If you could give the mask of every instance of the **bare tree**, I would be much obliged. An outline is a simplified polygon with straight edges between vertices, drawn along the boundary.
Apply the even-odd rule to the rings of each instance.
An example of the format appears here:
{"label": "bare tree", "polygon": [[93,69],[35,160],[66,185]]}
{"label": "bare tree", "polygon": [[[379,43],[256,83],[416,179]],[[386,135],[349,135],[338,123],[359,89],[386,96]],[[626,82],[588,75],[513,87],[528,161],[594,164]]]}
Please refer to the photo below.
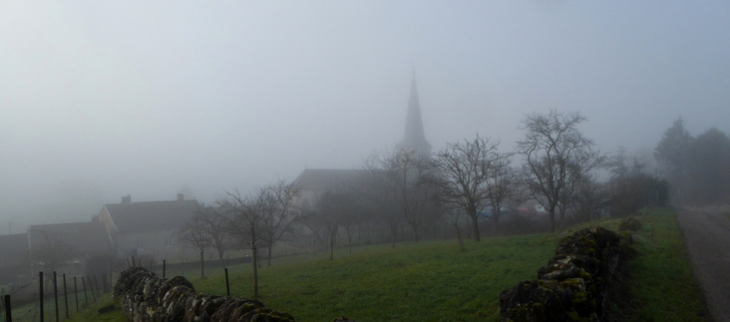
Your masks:
{"label": "bare tree", "polygon": [[466,140],[452,144],[448,144],[446,148],[437,154],[437,159],[440,177],[438,181],[443,199],[447,207],[454,207],[462,209],[471,219],[474,236],[476,241],[480,240],[478,217],[488,205],[490,201],[487,192],[487,183],[496,163],[501,157],[497,151],[498,144],[490,143],[490,139],[477,135],[473,141]]}
{"label": "bare tree", "polygon": [[245,197],[241,195],[239,191],[227,192],[228,198],[219,201],[219,205],[226,215],[227,221],[227,232],[239,240],[241,245],[250,249],[252,254],[252,278],[254,293],[254,297],[259,298],[258,281],[258,249],[262,243],[262,232],[265,219],[262,213],[262,206],[266,193],[266,189],[260,189],[256,194],[250,197]]}
{"label": "bare tree", "polygon": [[523,189],[517,172],[509,166],[510,162],[510,154],[502,154],[494,160],[493,165],[488,173],[488,178],[486,182],[486,194],[492,209],[490,218],[494,221],[496,227],[499,227],[499,221],[502,215],[502,208],[507,204],[513,203],[517,199],[521,199]]}
{"label": "bare tree", "polygon": [[208,237],[210,243],[210,247],[215,249],[218,254],[219,260],[224,261],[225,251],[231,247],[232,239],[230,235],[227,232],[226,224],[227,224],[225,216],[218,207],[207,206],[203,206],[198,209],[194,218],[195,223],[199,225],[203,231]]}
{"label": "bare tree", "polygon": [[364,197],[368,205],[374,208],[375,216],[379,221],[383,222],[388,226],[392,247],[395,247],[396,237],[403,220],[397,213],[398,197],[396,181],[396,177],[391,170],[387,166],[387,156],[384,154],[373,154],[365,160],[365,164],[359,181],[361,184],[360,191],[360,195]]}
{"label": "bare tree", "polygon": [[274,243],[281,240],[285,235],[290,232],[290,227],[297,217],[299,212],[293,205],[294,198],[299,194],[300,189],[292,184],[280,179],[276,184],[270,185],[262,190],[260,200],[263,220],[262,224],[261,239],[265,244],[268,250],[267,265],[271,267],[272,249]]}
{"label": "bare tree", "polygon": [[665,205],[668,200],[669,186],[667,180],[662,180],[649,174],[645,171],[646,165],[637,158],[627,158],[623,149],[619,149],[618,153],[608,162],[611,178],[607,191],[598,193],[600,197],[605,193],[610,194],[611,200],[611,216],[623,216],[631,214],[646,206],[658,206]]}
{"label": "bare tree", "polygon": [[415,241],[419,241],[420,233],[427,221],[431,219],[429,208],[433,208],[433,199],[436,192],[435,180],[430,177],[434,175],[434,163],[428,158],[420,157],[412,150],[399,149],[387,159],[387,167],[388,171],[393,177],[397,193],[400,197],[399,202],[404,220],[413,229]]}
{"label": "bare tree", "polygon": [[178,233],[178,240],[186,246],[196,249],[200,253],[201,274],[201,278],[205,278],[204,271],[204,251],[212,245],[210,235],[206,232],[202,222],[201,223],[198,216],[195,216],[182,227]]}
{"label": "bare tree", "polygon": [[360,228],[364,220],[367,209],[364,202],[364,199],[360,193],[359,187],[358,185],[346,186],[340,193],[343,205],[342,210],[339,215],[340,219],[340,225],[344,231],[347,239],[349,253],[352,253],[352,240],[355,226],[356,227]]}
{"label": "bare tree", "polygon": [[603,185],[599,184],[592,176],[585,176],[580,182],[576,193],[570,205],[576,215],[584,219],[593,219],[595,211],[600,205],[602,200],[605,196],[605,191]]}
{"label": "bare tree", "polygon": [[589,184],[594,180],[591,174],[592,171],[603,166],[606,162],[606,157],[597,151],[589,150],[584,150],[574,154],[572,159],[568,163],[568,173],[565,187],[560,194],[558,201],[558,207],[560,216],[560,220],[564,220],[568,209],[574,208],[573,203],[578,201],[578,195],[589,193],[589,191],[582,191],[582,189],[590,189],[594,188]]}
{"label": "bare tree", "polygon": [[338,231],[343,224],[348,213],[355,211],[357,206],[354,195],[349,192],[334,192],[328,191],[320,198],[316,206],[316,209],[311,220],[319,221],[326,231],[329,239],[330,259],[333,260],[333,254]]}
{"label": "bare tree", "polygon": [[187,257],[187,251],[185,247],[181,247],[177,253],[176,252],[177,258],[181,264],[181,275],[185,276],[185,272]]}
{"label": "bare tree", "polygon": [[46,271],[55,271],[72,261],[79,256],[78,252],[75,247],[65,241],[54,233],[39,229],[37,229],[32,232],[43,237],[37,239],[38,243],[31,248],[30,260],[36,265],[43,266]]}
{"label": "bare tree", "polygon": [[524,139],[518,142],[518,152],[526,159],[523,169],[527,185],[536,200],[547,210],[551,223],[551,231],[555,232],[555,215],[559,205],[565,210],[568,201],[583,176],[600,164],[600,155],[592,149],[593,142],[585,137],[578,130],[576,126],[587,119],[578,113],[563,114],[552,109],[547,115],[538,113],[527,115],[523,121],[524,128],[527,132]]}
{"label": "bare tree", "polygon": [[464,213],[463,209],[456,207],[445,207],[444,210],[445,215],[444,217],[447,221],[450,224],[454,227],[456,231],[459,248],[460,251],[466,251],[462,235],[461,227],[461,223],[465,214]]}

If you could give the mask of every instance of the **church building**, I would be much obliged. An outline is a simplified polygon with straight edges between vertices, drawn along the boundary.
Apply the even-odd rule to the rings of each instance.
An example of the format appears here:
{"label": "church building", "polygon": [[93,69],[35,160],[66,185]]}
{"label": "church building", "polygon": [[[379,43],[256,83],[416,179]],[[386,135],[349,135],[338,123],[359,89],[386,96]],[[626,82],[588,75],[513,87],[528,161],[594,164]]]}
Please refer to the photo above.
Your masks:
{"label": "church building", "polygon": [[403,138],[395,147],[399,149],[411,149],[418,157],[430,157],[432,146],[426,141],[423,125],[415,77],[415,70],[412,77],[412,81],[407,113],[405,129]]}
{"label": "church building", "polygon": [[[322,195],[329,191],[336,191],[346,186],[357,182],[362,170],[356,169],[305,169],[293,182],[294,185],[300,188],[300,193],[297,199],[296,204],[304,209],[309,209],[314,206]],[[396,149],[410,150],[414,152],[416,156],[423,157],[430,157],[432,147],[428,142],[425,137],[415,76],[415,71],[413,71],[411,87],[407,110],[405,129],[402,140],[396,145]]]}

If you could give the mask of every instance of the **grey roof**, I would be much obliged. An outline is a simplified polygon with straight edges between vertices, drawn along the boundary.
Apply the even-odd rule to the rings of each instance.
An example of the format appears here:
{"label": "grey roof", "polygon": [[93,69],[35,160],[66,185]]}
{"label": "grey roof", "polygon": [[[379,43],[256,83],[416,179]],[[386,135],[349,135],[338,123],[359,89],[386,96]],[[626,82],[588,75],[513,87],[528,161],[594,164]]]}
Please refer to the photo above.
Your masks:
{"label": "grey roof", "polygon": [[363,172],[362,170],[354,169],[305,169],[293,182],[293,184],[301,189],[308,190],[331,191],[338,190],[356,184],[360,179]]}
{"label": "grey roof", "polygon": [[28,239],[31,252],[36,249],[40,249],[49,243],[60,243],[71,247],[75,252],[83,254],[106,254],[113,253],[114,249],[111,239],[103,223],[101,222],[79,222],[75,223],[65,223],[53,224],[31,225],[28,229]]}
{"label": "grey roof", "polygon": [[111,204],[105,205],[119,233],[177,229],[181,227],[194,216],[199,207],[197,200],[174,200],[172,201],[162,201],[142,202]]}
{"label": "grey roof", "polygon": [[406,124],[403,139],[397,144],[397,148],[402,149],[412,149],[418,156],[430,156],[432,147],[426,140],[423,125],[415,78],[415,71],[413,77],[407,113]]}

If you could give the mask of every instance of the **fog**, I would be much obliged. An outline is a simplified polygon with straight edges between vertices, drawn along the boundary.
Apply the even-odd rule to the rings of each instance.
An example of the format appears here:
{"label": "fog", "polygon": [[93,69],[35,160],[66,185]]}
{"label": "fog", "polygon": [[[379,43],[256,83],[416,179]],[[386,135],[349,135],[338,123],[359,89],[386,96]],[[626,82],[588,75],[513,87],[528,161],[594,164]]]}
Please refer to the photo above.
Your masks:
{"label": "fog", "polygon": [[22,232],[28,224],[89,220],[106,203],[116,203],[129,193],[134,201],[173,200],[177,192],[210,203],[230,189],[245,191],[282,179],[293,180],[305,168],[358,168],[369,153],[395,147],[402,136],[413,69],[416,78],[426,136],[436,152],[450,142],[481,135],[501,140],[503,150],[510,150],[523,135],[519,121],[529,112],[579,111],[589,119],[580,128],[604,152],[614,152],[622,145],[630,153],[649,157],[664,131],[681,115],[689,131],[695,135],[711,127],[730,133],[730,2],[655,1],[598,2],[557,0],[466,2],[318,2],[49,1],[0,1],[0,232]]}

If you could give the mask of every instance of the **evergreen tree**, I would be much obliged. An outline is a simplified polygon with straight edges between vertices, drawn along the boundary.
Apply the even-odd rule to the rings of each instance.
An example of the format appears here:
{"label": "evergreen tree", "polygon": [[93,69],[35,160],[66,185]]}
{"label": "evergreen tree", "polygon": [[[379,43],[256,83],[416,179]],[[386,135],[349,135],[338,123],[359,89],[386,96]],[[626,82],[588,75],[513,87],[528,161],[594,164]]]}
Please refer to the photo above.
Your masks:
{"label": "evergreen tree", "polygon": [[681,117],[675,121],[671,127],[666,130],[661,140],[655,149],[654,156],[664,171],[664,175],[668,180],[671,186],[671,198],[676,203],[682,203],[686,201],[687,182],[686,178],[687,174],[687,168],[689,157],[689,149],[692,143],[693,139],[684,126],[684,122]]}

